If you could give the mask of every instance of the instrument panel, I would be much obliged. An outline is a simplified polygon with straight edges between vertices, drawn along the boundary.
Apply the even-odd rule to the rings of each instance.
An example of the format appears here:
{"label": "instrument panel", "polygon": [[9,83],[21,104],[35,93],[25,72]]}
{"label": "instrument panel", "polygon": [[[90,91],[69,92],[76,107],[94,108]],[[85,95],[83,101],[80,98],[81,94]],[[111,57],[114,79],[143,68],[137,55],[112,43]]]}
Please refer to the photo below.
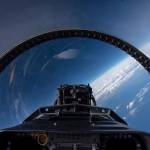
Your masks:
{"label": "instrument panel", "polygon": [[38,150],[128,150],[126,149],[133,150],[147,150],[146,145],[146,144],[143,137],[137,134],[133,133],[124,133],[120,132],[108,133],[99,133],[94,134],[88,133],[55,133],[39,132],[27,133],[20,132],[16,133],[9,133],[2,135],[0,135],[0,150],[25,150],[29,149]]}

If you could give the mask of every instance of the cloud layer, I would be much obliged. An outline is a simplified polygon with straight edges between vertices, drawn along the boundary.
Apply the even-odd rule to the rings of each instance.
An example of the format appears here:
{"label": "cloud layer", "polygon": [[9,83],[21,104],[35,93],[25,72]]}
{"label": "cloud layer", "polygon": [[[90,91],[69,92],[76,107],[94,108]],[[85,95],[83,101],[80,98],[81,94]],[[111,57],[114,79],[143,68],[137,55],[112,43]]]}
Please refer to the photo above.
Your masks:
{"label": "cloud layer", "polygon": [[[111,69],[106,72],[101,76],[92,82],[91,85],[93,89],[94,95],[97,101],[98,100],[105,100],[112,96],[119,87],[120,87],[126,82],[134,75],[136,71],[140,69],[143,70],[143,68],[137,61],[130,57],[128,57],[122,61],[117,65],[115,66]],[[146,43],[141,49],[147,56],[150,56],[150,43]]]}

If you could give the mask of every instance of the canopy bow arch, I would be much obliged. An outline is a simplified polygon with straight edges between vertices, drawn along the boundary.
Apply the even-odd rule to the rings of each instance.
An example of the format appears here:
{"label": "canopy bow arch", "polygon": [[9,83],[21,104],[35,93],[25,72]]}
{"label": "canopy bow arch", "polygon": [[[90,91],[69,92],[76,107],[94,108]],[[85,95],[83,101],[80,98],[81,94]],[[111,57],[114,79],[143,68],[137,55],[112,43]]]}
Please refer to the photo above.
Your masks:
{"label": "canopy bow arch", "polygon": [[135,59],[150,73],[150,59],[143,53],[138,49],[127,42],[116,37],[111,35],[99,32],[87,30],[76,29],[72,29],[70,30],[61,30],[50,32],[40,35],[28,40],[17,46],[4,55],[1,59],[0,57],[0,72],[2,72],[7,66],[9,64],[16,58],[24,52],[28,50],[32,47],[44,42],[52,40],[61,38],[74,37],[84,37],[94,39],[105,42],[119,48],[131,56]]}

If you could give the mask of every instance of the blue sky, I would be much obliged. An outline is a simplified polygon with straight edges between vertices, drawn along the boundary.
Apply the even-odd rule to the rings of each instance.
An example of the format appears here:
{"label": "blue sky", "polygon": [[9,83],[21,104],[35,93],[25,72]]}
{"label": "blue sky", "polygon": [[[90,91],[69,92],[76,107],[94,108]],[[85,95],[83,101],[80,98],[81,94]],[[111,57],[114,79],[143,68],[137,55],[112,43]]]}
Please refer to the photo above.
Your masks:
{"label": "blue sky", "polygon": [[0,26],[0,51],[8,50],[13,47],[22,42],[32,37],[42,33],[57,29],[68,28],[84,28],[108,33],[119,37],[130,42],[131,43],[136,46],[139,47],[150,40],[150,32],[149,28],[150,24],[150,1],[148,0],[100,0],[60,0],[43,0],[45,1],[37,0],[15,0],[11,1],[5,0],[1,0],[0,5],[0,19],[1,17]]}

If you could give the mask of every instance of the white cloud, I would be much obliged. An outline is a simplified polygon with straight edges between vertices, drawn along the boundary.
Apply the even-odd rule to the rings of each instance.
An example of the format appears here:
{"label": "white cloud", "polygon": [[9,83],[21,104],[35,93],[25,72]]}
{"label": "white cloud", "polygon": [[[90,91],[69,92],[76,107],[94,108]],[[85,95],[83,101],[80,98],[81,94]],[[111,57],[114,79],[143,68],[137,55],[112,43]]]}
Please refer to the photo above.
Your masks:
{"label": "white cloud", "polygon": [[123,119],[126,120],[127,119],[124,115]]}
{"label": "white cloud", "polygon": [[[143,105],[141,103],[147,93],[150,92],[150,82],[148,82],[144,87],[140,89],[134,98],[133,101],[132,101],[128,104],[132,104],[130,108],[129,106],[128,109],[134,109],[130,111],[132,111],[136,108],[140,107]],[[132,103],[133,102],[135,103]]]}
{"label": "white cloud", "polygon": [[150,82],[149,82],[147,83],[146,84],[146,85],[140,89],[139,90],[135,95],[131,101],[130,102],[129,101],[127,105],[125,104],[124,103],[115,107],[114,111],[121,112],[123,110],[125,113],[123,119],[124,117],[124,121],[125,120],[132,116],[133,118],[136,114],[136,113],[142,110],[143,110],[143,105],[147,104],[145,103],[147,102],[142,100],[145,99],[146,95],[150,92]]}
{"label": "white cloud", "polygon": [[107,98],[113,94],[122,84],[131,78],[137,69],[139,69],[140,65],[133,60],[133,58],[129,57],[125,59],[120,63],[107,72],[91,83],[91,87],[92,86],[95,98],[98,100],[105,98]]}
{"label": "white cloud", "polygon": [[138,109],[138,107],[136,107],[134,108],[129,111],[129,115],[134,116],[135,114]]}
{"label": "white cloud", "polygon": [[[101,76],[92,82],[91,85],[93,89],[94,95],[97,101],[98,100],[105,100],[107,99],[115,93],[115,91],[133,76],[137,70],[142,69],[144,68],[137,62],[137,61],[130,57],[128,57],[122,61],[117,65],[115,66],[111,69],[106,72]],[[144,52],[144,53],[150,56],[150,43],[146,44],[140,49]],[[131,105],[133,103],[129,104]],[[128,106],[130,107],[132,106]]]}
{"label": "white cloud", "polygon": [[150,86],[150,82],[148,82],[145,87],[144,87],[137,93],[136,98],[136,100],[137,98],[140,102],[148,91],[149,93]]}
{"label": "white cloud", "polygon": [[132,109],[135,103],[135,100],[134,100],[130,102],[129,103],[126,107],[128,109]]}

